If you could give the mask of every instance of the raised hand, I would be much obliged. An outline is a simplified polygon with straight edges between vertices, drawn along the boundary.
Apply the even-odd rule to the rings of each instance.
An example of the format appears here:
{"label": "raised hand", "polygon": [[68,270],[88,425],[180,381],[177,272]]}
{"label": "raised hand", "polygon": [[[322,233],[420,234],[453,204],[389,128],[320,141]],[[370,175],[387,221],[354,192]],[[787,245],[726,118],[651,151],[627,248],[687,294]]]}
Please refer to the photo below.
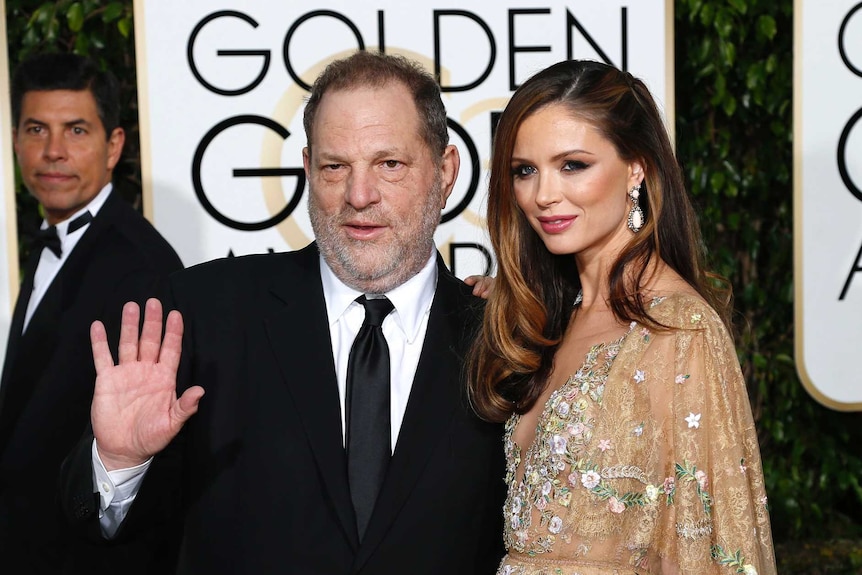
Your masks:
{"label": "raised hand", "polygon": [[164,339],[161,339],[162,323],[162,306],[158,299],[150,299],[146,303],[143,327],[139,338],[138,328],[140,317],[139,306],[131,301],[123,307],[118,356],[118,365],[114,365],[103,324],[97,320],[91,327],[91,341],[97,377],[91,411],[92,425],[100,457],[107,470],[132,467],[142,463],[163,449],[177,435],[184,424],[196,412],[204,390],[198,385],[186,390],[180,398],[176,397],[176,379],[182,344],[183,323],[180,312],[171,311],[167,318]]}

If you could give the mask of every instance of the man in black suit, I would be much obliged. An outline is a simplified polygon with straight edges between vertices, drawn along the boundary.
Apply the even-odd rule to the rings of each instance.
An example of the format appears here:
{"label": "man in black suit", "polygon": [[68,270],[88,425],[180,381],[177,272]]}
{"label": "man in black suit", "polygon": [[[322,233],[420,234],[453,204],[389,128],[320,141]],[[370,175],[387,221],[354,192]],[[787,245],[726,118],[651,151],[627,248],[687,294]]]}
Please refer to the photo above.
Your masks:
{"label": "man in black suit", "polygon": [[[468,287],[448,272],[434,248],[433,235],[461,165],[456,147],[449,145],[446,116],[436,81],[416,64],[399,57],[360,52],[330,65],[315,83],[303,117],[308,144],[302,155],[310,187],[309,212],[317,242],[297,252],[251,256],[211,262],[174,275],[165,298],[168,313],[163,339],[161,302],[148,300],[139,340],[139,306],[125,306],[118,365],[107,352],[105,330],[95,323],[92,334],[98,376],[91,415],[96,441],[81,444],[66,463],[62,495],[67,516],[81,527],[119,540],[143,538],[179,512],[184,518],[179,573],[426,574],[493,574],[502,554],[503,457],[500,426],[480,421],[470,409],[462,374],[463,359],[477,329],[481,306]],[[93,493],[102,489],[122,496],[107,498]]]}
{"label": "man in black suit", "polygon": [[37,238],[31,245],[31,255],[14,312],[0,385],[0,573],[59,573],[70,543],[63,533],[54,495],[61,462],[88,428],[95,370],[89,350],[89,325],[98,318],[115,334],[118,329],[122,302],[143,301],[168,274],[183,267],[175,252],[147,221],[112,190],[111,178],[124,144],[124,131],[119,125],[119,98],[116,80],[79,56],[57,54],[34,57],[18,66],[12,82],[13,142],[23,182],[40,204],[45,218]]}

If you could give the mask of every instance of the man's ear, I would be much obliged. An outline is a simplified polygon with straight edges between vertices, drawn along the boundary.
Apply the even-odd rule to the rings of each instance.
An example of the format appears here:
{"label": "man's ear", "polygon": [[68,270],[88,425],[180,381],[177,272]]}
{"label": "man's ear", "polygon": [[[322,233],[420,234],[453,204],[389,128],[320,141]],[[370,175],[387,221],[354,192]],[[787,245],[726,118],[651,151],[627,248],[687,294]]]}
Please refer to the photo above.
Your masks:
{"label": "man's ear", "polygon": [[107,164],[107,168],[110,172],[116,166],[121,156],[125,140],[125,133],[122,127],[116,127],[111,133],[108,139],[107,145],[108,151]]}
{"label": "man's ear", "polygon": [[460,169],[460,156],[457,147],[453,145],[448,145],[444,150],[441,162],[441,210],[445,208],[448,198],[451,194]]}

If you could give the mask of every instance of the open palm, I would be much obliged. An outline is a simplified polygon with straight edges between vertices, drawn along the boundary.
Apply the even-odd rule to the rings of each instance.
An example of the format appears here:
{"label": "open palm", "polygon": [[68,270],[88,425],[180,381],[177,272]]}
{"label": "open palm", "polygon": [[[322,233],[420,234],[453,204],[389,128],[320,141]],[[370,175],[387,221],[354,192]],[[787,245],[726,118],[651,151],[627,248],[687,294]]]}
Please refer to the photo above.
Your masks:
{"label": "open palm", "polygon": [[178,399],[176,393],[176,380],[182,344],[183,322],[179,312],[171,311],[167,318],[164,339],[161,338],[162,326],[162,305],[156,298],[146,301],[143,326],[139,334],[140,309],[136,303],[128,302],[123,309],[117,364],[115,365],[108,346],[104,325],[98,321],[93,323],[91,330],[92,348],[97,377],[91,411],[92,426],[100,457],[107,470],[133,467],[145,461],[166,447],[196,410],[205,390],[198,386],[190,387]]}

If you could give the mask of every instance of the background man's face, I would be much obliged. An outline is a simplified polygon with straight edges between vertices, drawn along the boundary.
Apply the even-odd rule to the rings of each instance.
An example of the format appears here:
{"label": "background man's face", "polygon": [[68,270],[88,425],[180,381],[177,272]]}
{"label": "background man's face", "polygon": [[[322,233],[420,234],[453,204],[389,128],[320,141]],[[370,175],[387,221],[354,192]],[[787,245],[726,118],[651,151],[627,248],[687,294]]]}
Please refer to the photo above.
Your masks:
{"label": "background man's face", "polygon": [[113,169],[119,159],[124,141],[122,128],[116,128],[108,139],[98,113],[95,100],[90,90],[48,90],[27,92],[23,95],[19,124],[13,131],[14,148],[24,183],[44,208],[46,218],[51,225],[66,219],[94,198],[110,180]]}
{"label": "background man's face", "polygon": [[418,112],[408,89],[398,82],[381,87],[363,87],[326,93],[321,100],[314,124],[311,151],[303,150],[304,163],[310,184],[309,215],[320,250],[332,270],[343,282],[360,291],[382,293],[405,282],[422,268],[432,253],[434,232],[458,171],[457,151],[451,145],[437,162],[421,134]]}

